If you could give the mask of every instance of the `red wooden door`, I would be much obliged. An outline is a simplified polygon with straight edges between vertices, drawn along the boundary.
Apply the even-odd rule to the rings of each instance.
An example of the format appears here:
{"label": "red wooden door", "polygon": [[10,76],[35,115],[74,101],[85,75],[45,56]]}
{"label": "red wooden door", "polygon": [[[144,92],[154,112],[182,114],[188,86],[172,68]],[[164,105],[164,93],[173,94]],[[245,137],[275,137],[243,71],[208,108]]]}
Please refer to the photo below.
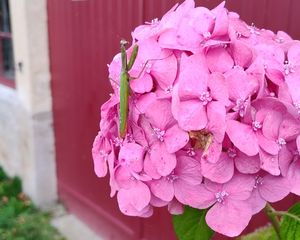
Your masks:
{"label": "red wooden door", "polygon": [[[177,2],[184,1],[166,0],[153,1],[131,0],[124,1],[118,0],[96,0],[82,1],[60,0],[48,0],[49,41],[50,45],[50,60],[51,66],[55,138],[59,195],[69,210],[80,218],[96,231],[107,239],[114,240],[155,240],[176,239],[171,221],[171,216],[165,208],[155,209],[154,216],[148,219],[124,216],[120,212],[115,198],[109,198],[110,190],[107,177],[99,180],[94,173],[91,149],[94,138],[99,130],[100,112],[100,106],[107,100],[112,90],[109,85],[107,65],[118,51],[120,47],[118,35],[125,39],[131,39],[130,33],[137,26],[156,17],[160,18]],[[300,2],[296,0],[251,0],[228,0],[226,6],[229,10],[238,12],[243,20],[250,24],[254,22],[257,27],[278,30],[286,30],[292,37],[300,39],[300,33],[297,29],[299,21]],[[222,0],[195,0],[197,6],[205,6],[211,9],[219,4]],[[255,216],[251,224],[251,229],[265,223],[266,217],[261,222],[261,216]],[[217,235],[214,239],[228,239]],[[290,195],[289,202],[295,201],[294,197]]]}

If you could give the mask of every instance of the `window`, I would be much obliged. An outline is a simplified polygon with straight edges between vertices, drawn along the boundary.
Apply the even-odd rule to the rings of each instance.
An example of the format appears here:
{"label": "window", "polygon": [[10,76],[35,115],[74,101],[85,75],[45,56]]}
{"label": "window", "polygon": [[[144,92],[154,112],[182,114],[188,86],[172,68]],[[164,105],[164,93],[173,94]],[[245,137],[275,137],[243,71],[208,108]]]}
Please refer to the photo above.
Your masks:
{"label": "window", "polygon": [[14,81],[13,81],[15,76],[14,71],[14,64],[13,53],[12,38],[10,21],[9,0],[0,0],[0,83],[14,87]]}

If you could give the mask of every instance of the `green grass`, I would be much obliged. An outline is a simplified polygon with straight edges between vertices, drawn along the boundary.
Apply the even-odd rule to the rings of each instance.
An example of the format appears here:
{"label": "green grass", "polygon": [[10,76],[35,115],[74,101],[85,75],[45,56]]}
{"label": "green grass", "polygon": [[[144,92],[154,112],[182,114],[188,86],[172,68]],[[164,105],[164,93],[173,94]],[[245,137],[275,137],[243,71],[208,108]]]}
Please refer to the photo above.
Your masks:
{"label": "green grass", "polygon": [[51,216],[50,212],[43,212],[38,210],[30,200],[22,191],[22,185],[20,179],[16,177],[12,179],[8,178],[0,166],[0,240],[67,240],[63,237],[50,225],[50,220]]}

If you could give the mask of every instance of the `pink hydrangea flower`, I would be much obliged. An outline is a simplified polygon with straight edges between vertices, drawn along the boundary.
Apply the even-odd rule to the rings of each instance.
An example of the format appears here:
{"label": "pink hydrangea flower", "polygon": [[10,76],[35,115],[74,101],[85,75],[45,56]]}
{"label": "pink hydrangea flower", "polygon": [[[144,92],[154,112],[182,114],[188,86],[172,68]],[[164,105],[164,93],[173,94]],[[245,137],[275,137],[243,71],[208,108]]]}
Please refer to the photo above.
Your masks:
{"label": "pink hydrangea flower", "polygon": [[191,188],[198,184],[202,183],[202,176],[200,170],[200,163],[191,157],[187,156],[184,152],[177,153],[177,163],[176,167],[173,172],[171,172],[168,176],[164,176],[157,180],[153,180],[150,184],[150,188],[153,194],[157,197],[165,201],[171,201],[174,197],[183,204],[185,204],[185,198]]}
{"label": "pink hydrangea flower", "polygon": [[178,105],[178,123],[183,129],[190,130],[199,130],[205,128],[208,123],[207,111],[211,107],[213,112],[217,111],[224,122],[225,120],[225,106],[228,100],[228,94],[227,85],[224,76],[218,73],[210,74],[206,64],[205,55],[200,52],[196,54],[181,60],[181,69],[178,85],[178,95],[180,103]]}
{"label": "pink hydrangea flower", "polygon": [[[195,7],[195,0],[186,0],[181,5],[177,4],[160,19],[156,19],[138,27],[132,33],[134,44],[139,45],[139,51],[129,75],[140,78],[130,80],[129,108],[126,135],[123,139],[119,136],[120,87],[121,54],[116,55],[108,68],[112,86],[114,91],[110,98],[101,108],[100,131],[95,138],[92,150],[95,174],[99,177],[110,176],[111,196],[116,194],[121,213],[132,216],[151,217],[155,207],[167,206],[171,214],[183,214],[185,204],[200,209],[211,207],[206,216],[206,222],[213,230],[230,237],[238,236],[248,224],[252,216],[261,210],[267,202],[278,202],[291,192],[300,196],[300,167],[299,162],[300,138],[300,44],[285,33],[280,31],[276,34],[271,31],[248,25],[240,19],[238,14],[227,10],[224,1],[212,10],[202,7]],[[127,62],[131,54],[133,45],[127,49]]]}
{"label": "pink hydrangea flower", "polygon": [[254,174],[255,182],[254,188],[250,197],[247,201],[247,202],[251,204],[253,212],[253,214],[255,214],[262,210],[265,206],[267,202],[275,202],[279,201],[285,197],[290,193],[290,189],[291,185],[289,180],[287,178],[280,176],[274,176],[263,171],[262,171],[257,174]]}
{"label": "pink hydrangea flower", "polygon": [[149,105],[146,111],[144,120],[142,123],[143,129],[146,129],[145,134],[148,141],[149,142],[150,158],[158,173],[164,176],[169,175],[173,171],[176,166],[176,157],[175,152],[185,146],[189,138],[188,133],[179,127],[172,115],[171,108],[171,102],[167,100],[156,100]]}
{"label": "pink hydrangea flower", "polygon": [[223,184],[216,183],[209,180],[206,180],[204,184],[198,185],[192,189],[186,199],[187,203],[191,206],[196,208],[203,209],[213,205],[206,215],[206,222],[213,230],[231,237],[238,236],[247,225],[252,217],[252,209],[250,204],[246,201],[250,196],[255,183],[254,179],[251,175],[247,175],[236,172],[231,180]]}

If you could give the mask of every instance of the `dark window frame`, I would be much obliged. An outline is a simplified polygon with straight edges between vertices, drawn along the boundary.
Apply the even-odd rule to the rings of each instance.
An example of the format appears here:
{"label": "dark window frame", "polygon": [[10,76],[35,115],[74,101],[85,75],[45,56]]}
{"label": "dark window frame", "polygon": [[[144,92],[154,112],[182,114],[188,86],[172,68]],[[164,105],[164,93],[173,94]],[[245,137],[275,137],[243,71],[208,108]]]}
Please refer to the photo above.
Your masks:
{"label": "dark window frame", "polygon": [[[0,15],[0,84],[3,84],[12,88],[15,88],[15,77],[13,78],[9,78],[4,75],[3,55],[3,53],[2,40],[9,39],[11,40],[11,44],[12,45],[12,35],[10,25],[10,12],[8,4],[6,13],[8,16],[7,15],[8,24],[6,28],[4,31],[1,29],[2,25],[1,22],[2,18]],[[0,0],[1,8],[2,9],[4,3],[2,2],[6,0]],[[12,58],[14,57],[13,55],[13,51],[12,46],[11,47],[11,50]],[[14,62],[13,60],[12,66],[14,71],[15,71],[14,66]],[[6,3],[9,4],[9,0],[7,0]],[[2,13],[0,12],[0,14],[4,14]]]}

